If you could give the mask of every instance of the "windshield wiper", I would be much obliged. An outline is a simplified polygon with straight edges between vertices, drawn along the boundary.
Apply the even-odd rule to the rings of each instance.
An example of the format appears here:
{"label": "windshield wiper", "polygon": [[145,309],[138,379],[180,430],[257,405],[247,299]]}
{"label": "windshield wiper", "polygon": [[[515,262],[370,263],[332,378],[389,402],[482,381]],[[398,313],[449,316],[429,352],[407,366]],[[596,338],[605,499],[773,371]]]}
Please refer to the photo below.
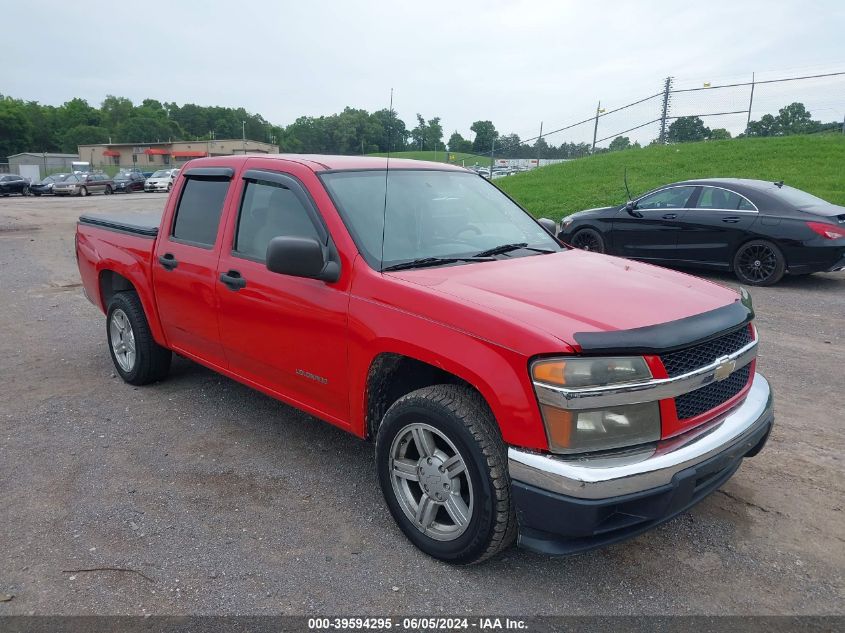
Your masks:
{"label": "windshield wiper", "polygon": [[477,255],[468,257],[426,257],[396,264],[382,268],[382,272],[426,267],[459,262],[464,261],[472,262],[481,261],[495,261],[491,258]]}
{"label": "windshield wiper", "polygon": [[485,250],[475,254],[475,257],[488,257],[507,253],[516,250],[522,249],[534,251],[540,253],[550,253],[555,252],[551,250],[532,247],[529,247],[527,243],[511,243],[509,244],[505,244]]}

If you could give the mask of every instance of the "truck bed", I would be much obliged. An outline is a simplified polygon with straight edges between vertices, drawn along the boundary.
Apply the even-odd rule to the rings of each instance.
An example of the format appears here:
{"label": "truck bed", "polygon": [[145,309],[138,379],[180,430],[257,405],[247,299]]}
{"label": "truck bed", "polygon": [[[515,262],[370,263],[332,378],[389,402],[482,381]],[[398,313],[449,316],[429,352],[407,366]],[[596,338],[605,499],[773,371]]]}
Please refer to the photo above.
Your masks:
{"label": "truck bed", "polygon": [[147,237],[155,237],[158,233],[158,229],[161,221],[162,211],[150,211],[146,212],[126,212],[103,214],[82,214],[79,219],[80,223],[127,233],[135,234]]}

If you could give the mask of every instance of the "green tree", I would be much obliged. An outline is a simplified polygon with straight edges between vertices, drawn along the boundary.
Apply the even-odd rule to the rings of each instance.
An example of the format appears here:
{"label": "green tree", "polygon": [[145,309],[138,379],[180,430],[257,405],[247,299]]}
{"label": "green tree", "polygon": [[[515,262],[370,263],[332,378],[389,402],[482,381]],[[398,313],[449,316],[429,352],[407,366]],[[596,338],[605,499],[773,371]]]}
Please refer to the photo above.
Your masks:
{"label": "green tree", "polygon": [[30,146],[33,135],[33,128],[22,102],[6,97],[0,99],[0,160],[4,160],[7,156],[22,152],[31,150]]}
{"label": "green tree", "polygon": [[710,131],[699,117],[680,117],[670,124],[668,132],[668,139],[670,143],[691,142],[704,140],[709,137]]}
{"label": "green tree", "polygon": [[724,140],[732,138],[731,134],[727,129],[723,128],[717,128],[711,130],[709,138],[712,140]]}
{"label": "green tree", "polygon": [[616,136],[611,142],[608,146],[608,151],[617,151],[631,148],[632,146],[629,137],[623,136]]}
{"label": "green tree", "polygon": [[61,144],[62,150],[67,153],[77,153],[79,145],[108,143],[109,139],[109,131],[103,127],[86,125],[77,125],[64,132]]}
{"label": "green tree", "polygon": [[403,151],[407,143],[410,133],[407,129],[405,122],[398,117],[395,111],[391,111],[386,108],[372,113],[371,117],[380,129],[377,142],[379,152],[396,151]]}
{"label": "green tree", "polygon": [[466,139],[456,130],[450,137],[448,143],[448,151],[453,152],[468,153],[472,152],[472,143]]}
{"label": "green tree", "polygon": [[490,153],[493,142],[497,140],[499,135],[495,127],[491,121],[487,120],[480,120],[474,122],[470,127],[471,131],[475,133],[475,137],[473,141],[473,151],[479,153]]}
{"label": "green tree", "polygon": [[747,136],[759,136],[764,137],[781,135],[782,131],[780,123],[777,119],[770,114],[766,114],[758,121],[751,121],[748,125],[746,131]]}
{"label": "green tree", "polygon": [[819,123],[811,120],[811,115],[802,103],[798,102],[794,102],[780,109],[776,119],[782,134],[804,134],[809,133],[819,126]]}

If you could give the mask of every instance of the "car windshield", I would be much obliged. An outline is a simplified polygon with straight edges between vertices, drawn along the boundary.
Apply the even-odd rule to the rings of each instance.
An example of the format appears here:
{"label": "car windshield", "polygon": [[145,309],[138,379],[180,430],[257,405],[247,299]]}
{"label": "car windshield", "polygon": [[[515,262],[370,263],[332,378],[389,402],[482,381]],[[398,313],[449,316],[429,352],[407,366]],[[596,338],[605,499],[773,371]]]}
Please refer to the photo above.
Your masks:
{"label": "car windshield", "polygon": [[76,175],[71,175],[66,178],[63,182],[78,182],[80,181],[80,177]]}
{"label": "car windshield", "polygon": [[[322,178],[363,256],[372,267],[377,269],[428,258],[454,258],[475,256],[485,251],[506,245],[514,246],[506,251],[509,255],[534,255],[541,251],[558,251],[561,247],[538,223],[494,186],[474,174],[460,171],[414,170],[397,170],[389,172],[386,209],[385,204],[385,170],[328,172]],[[382,234],[384,241],[382,257]]]}
{"label": "car windshield", "polygon": [[804,191],[785,185],[778,188],[777,185],[772,185],[773,190],[772,193],[789,205],[801,209],[812,207],[826,207],[831,205],[831,203]]}
{"label": "car windshield", "polygon": [[166,177],[170,175],[170,172],[167,170],[158,170],[153,173],[152,178],[162,178]]}

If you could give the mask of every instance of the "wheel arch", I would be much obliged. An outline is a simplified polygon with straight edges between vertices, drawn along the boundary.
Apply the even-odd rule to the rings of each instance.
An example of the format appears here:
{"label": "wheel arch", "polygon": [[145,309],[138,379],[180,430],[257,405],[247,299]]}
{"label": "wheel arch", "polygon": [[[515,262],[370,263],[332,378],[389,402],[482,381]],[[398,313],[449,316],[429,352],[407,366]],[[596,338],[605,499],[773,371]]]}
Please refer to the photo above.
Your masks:
{"label": "wheel arch", "polygon": [[103,312],[107,313],[110,302],[116,293],[127,291],[135,292],[141,303],[154,340],[159,344],[166,347],[166,338],[158,318],[154,300],[148,288],[141,282],[126,271],[117,266],[104,265],[99,268],[97,278],[99,296],[98,301]]}

